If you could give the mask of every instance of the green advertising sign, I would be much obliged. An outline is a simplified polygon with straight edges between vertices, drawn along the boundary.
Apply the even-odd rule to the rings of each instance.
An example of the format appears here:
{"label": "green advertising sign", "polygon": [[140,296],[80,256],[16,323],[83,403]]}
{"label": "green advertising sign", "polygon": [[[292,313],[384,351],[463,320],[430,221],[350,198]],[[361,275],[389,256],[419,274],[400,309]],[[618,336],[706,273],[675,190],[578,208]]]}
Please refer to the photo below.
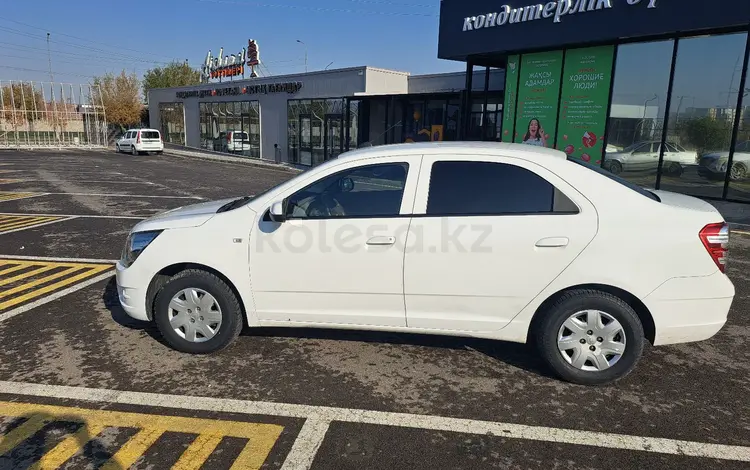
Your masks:
{"label": "green advertising sign", "polygon": [[521,57],[520,78],[518,86],[518,100],[514,138],[513,142],[548,147],[552,147],[558,112],[558,104],[563,57],[562,51],[553,51],[525,55]]}
{"label": "green advertising sign", "polygon": [[505,87],[505,95],[503,107],[502,130],[502,142],[513,142],[513,137],[517,94],[518,90],[518,79],[520,63],[520,56],[516,55],[508,56],[506,68]]}
{"label": "green advertising sign", "polygon": [[557,139],[557,147],[573,157],[599,165],[603,154],[603,145],[613,62],[614,46],[603,46],[583,49],[568,50],[566,54],[561,95],[561,101]]}

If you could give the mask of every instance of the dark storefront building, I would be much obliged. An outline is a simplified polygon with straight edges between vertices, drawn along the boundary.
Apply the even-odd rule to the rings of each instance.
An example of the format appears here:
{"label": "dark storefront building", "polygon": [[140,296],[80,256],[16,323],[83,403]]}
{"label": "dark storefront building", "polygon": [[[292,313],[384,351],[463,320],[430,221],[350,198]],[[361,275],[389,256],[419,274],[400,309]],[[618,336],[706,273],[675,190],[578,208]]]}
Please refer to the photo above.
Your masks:
{"label": "dark storefront building", "polygon": [[[467,63],[466,90],[476,89],[477,70],[506,69],[502,114],[496,114],[501,140],[559,148],[574,157],[595,163],[642,186],[675,191],[702,197],[750,202],[750,82],[748,78],[750,0],[563,0],[534,3],[528,0],[514,0],[506,4],[493,0],[441,0],[438,57]],[[476,93],[465,93],[461,96],[459,137],[469,138]],[[482,120],[490,119],[487,113],[482,113]]]}

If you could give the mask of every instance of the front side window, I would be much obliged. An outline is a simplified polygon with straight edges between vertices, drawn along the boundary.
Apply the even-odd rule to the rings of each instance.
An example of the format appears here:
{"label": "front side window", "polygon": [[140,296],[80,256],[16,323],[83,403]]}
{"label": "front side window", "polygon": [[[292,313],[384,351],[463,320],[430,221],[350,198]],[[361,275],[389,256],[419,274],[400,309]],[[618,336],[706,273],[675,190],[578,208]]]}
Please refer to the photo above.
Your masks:
{"label": "front side window", "polygon": [[633,150],[633,153],[651,153],[653,144],[649,143],[647,143],[639,146]]}
{"label": "front side window", "polygon": [[431,173],[426,215],[444,216],[453,215],[498,215],[552,213],[578,213],[577,206],[551,184],[534,172],[512,164],[472,161],[441,161],[433,164]]}
{"label": "front side window", "polygon": [[370,165],[347,169],[322,178],[289,197],[286,205],[287,217],[297,219],[352,217],[393,217],[399,215],[405,185],[409,167],[407,163],[391,163],[385,164]]}

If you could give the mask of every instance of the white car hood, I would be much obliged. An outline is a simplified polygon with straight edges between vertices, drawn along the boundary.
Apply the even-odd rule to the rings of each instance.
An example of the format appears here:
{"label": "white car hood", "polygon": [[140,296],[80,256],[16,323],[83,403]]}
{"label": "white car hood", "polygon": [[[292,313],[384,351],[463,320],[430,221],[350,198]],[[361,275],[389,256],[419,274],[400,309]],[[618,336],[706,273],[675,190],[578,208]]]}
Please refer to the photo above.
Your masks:
{"label": "white car hood", "polygon": [[140,231],[157,230],[194,227],[203,224],[215,215],[217,211],[220,207],[237,198],[230,198],[214,201],[206,202],[184,206],[157,214],[140,222],[133,228],[133,232]]}

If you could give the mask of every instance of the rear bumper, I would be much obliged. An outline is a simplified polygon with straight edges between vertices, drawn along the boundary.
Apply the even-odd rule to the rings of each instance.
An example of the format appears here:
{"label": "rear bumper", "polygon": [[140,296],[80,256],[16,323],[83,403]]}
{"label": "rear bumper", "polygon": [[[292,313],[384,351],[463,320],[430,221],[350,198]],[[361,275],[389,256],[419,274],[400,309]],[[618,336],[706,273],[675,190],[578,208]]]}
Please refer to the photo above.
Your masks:
{"label": "rear bumper", "polygon": [[643,299],[654,320],[656,333],[654,345],[660,345],[681,343],[705,340],[715,335],[725,324],[735,293],[734,286],[726,275],[718,271],[711,276],[674,278],[667,281]]}
{"label": "rear bumper", "polygon": [[163,144],[134,144],[135,149],[140,152],[155,151],[163,151],[164,147]]}

